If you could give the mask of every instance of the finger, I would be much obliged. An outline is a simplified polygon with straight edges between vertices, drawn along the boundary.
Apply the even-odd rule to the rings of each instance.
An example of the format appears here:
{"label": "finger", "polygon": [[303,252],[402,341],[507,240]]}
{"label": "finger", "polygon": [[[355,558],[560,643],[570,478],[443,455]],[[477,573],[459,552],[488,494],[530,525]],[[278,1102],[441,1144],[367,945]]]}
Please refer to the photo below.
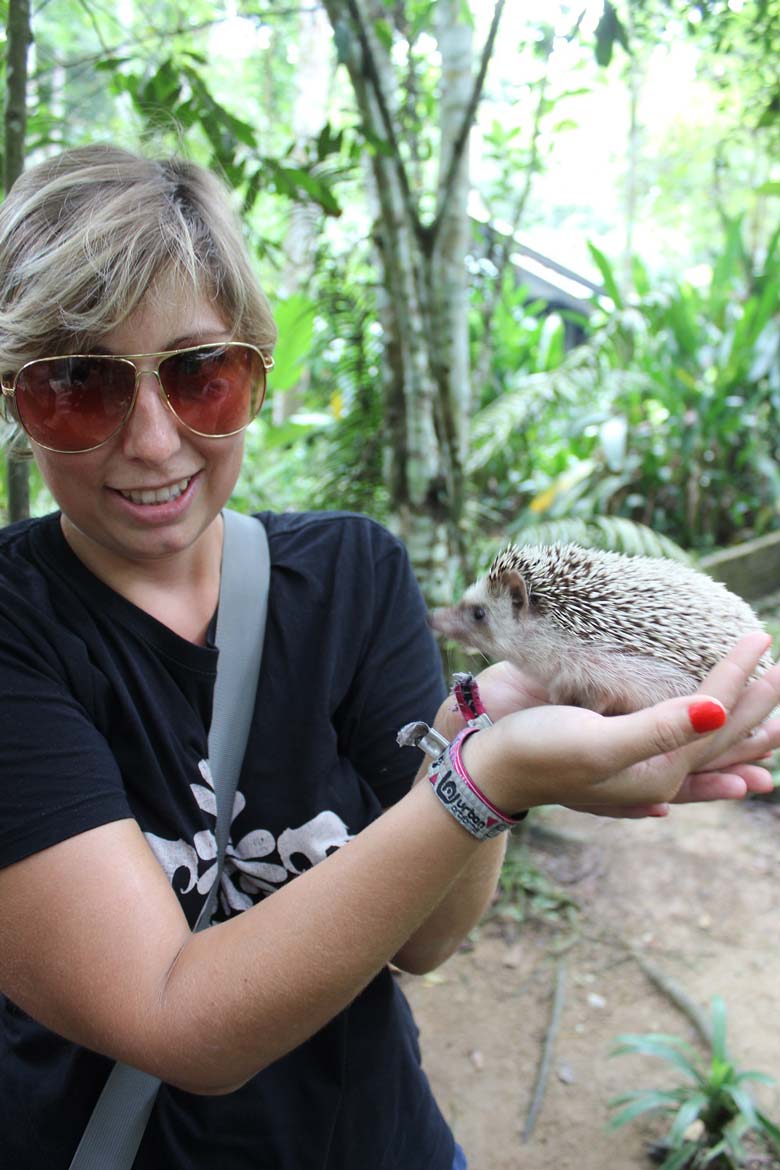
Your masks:
{"label": "finger", "polygon": [[566,805],[573,810],[610,819],[629,819],[662,818],[668,815],[670,811],[670,803],[661,803],[638,805],[594,806]]}
{"label": "finger", "polygon": [[725,752],[707,762],[707,769],[718,770],[726,770],[732,765],[762,760],[780,746],[780,718],[767,720]]}
{"label": "finger", "polygon": [[[746,684],[733,706],[724,698],[722,689],[718,696],[729,709],[728,725],[704,747],[711,752],[710,760],[718,758],[752,735],[780,702],[780,664],[776,664],[759,677]],[[691,771],[698,771],[710,765],[700,747],[690,751]],[[769,734],[774,737],[775,733],[773,729]]]}
{"label": "finger", "polygon": [[702,682],[701,689],[704,693],[715,695],[728,708],[733,707],[742,694],[746,683],[758,665],[763,655],[771,644],[771,635],[760,631],[756,631],[741,638],[729,653],[715,665]]}
{"label": "finger", "polygon": [[[618,715],[581,727],[581,751],[584,765],[597,772],[602,769],[606,778],[635,764],[668,754],[710,735],[726,723],[728,716],[724,705],[714,696],[697,694],[692,696],[674,698],[626,715]],[[668,796],[659,794],[658,799],[665,800]],[[683,775],[692,769],[686,766]]]}
{"label": "finger", "polygon": [[774,777],[770,769],[753,764],[745,764],[734,770],[745,780],[750,794],[758,794],[765,795],[773,792],[776,786]]}
{"label": "finger", "polygon": [[710,771],[694,773],[685,778],[675,799],[674,803],[688,803],[721,799],[741,799],[750,794],[766,794],[774,789],[773,777],[767,769],[753,764],[743,764],[727,771]]}

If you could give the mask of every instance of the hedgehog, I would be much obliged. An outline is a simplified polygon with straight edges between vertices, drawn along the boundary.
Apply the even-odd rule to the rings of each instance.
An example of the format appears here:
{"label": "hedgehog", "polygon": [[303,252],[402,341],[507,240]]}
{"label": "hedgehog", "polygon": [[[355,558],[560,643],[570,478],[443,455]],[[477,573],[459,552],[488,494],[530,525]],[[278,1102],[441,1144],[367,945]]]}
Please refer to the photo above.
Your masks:
{"label": "hedgehog", "polygon": [[[670,697],[694,693],[711,668],[747,633],[765,628],[748,603],[704,573],[673,560],[590,549],[567,543],[546,546],[508,546],[497,554],[487,574],[468,588],[457,606],[432,611],[429,620],[434,630],[493,661],[505,659],[545,686],[551,702],[588,708],[603,714],[629,713]],[[767,651],[756,674],[772,663]]]}

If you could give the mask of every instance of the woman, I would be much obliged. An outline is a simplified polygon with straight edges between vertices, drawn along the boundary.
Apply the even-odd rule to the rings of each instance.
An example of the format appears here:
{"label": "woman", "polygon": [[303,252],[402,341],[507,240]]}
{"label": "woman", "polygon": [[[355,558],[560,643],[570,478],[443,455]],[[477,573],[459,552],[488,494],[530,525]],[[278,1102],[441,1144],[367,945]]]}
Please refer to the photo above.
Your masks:
{"label": "woman", "polygon": [[[223,192],[212,176],[184,162],[151,162],[105,146],[64,153],[21,177],[0,211],[0,366],[5,390],[60,512],[11,527],[2,532],[0,631],[0,989],[3,993],[0,1105],[5,1158],[17,1170],[66,1170],[112,1063],[118,1058],[164,1081],[134,1165],[140,1170],[217,1167],[244,1170],[446,1170],[464,1164],[420,1070],[413,1023],[386,965],[426,972],[452,953],[491,899],[503,853],[502,836],[478,835],[457,821],[428,782],[410,788],[419,753],[395,745],[399,726],[425,718],[451,740],[464,724],[443,693],[421,601],[399,542],[366,518],[335,514],[265,515],[273,570],[262,669],[215,924],[199,934],[190,933],[213,879],[213,800],[206,750],[216,656],[212,637],[220,574],[222,518],[241,463],[244,427],[262,400],[275,332]],[[749,636],[709,677],[705,694],[609,721],[587,711],[548,707],[505,665],[489,669],[479,681],[495,725],[467,738],[460,752],[479,804],[504,819],[536,804],[557,802],[614,815],[660,815],[668,802],[764,791],[772,782],[755,760],[780,742],[776,721],[747,737],[780,698],[780,669],[745,684],[768,640]]]}

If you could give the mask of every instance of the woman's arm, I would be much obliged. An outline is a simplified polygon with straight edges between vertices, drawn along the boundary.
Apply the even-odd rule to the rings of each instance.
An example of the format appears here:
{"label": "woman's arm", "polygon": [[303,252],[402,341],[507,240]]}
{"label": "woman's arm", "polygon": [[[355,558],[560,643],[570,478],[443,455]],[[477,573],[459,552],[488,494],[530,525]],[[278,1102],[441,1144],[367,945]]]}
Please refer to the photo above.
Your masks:
{"label": "woman's arm", "polygon": [[[25,1010],[68,1038],[147,1070],[191,1092],[228,1092],[313,1034],[353,999],[372,977],[426,924],[436,935],[476,873],[483,872],[481,898],[494,881],[495,845],[469,836],[440,805],[429,783],[419,783],[400,801],[337,852],[243,914],[192,936],[173,891],[134,821],[120,821],[71,838],[0,871],[0,988]],[[463,756],[480,786],[498,807],[515,808],[564,800],[603,808],[675,798],[687,775],[716,754],[726,754],[780,700],[780,667],[745,689],[746,664],[759,653],[737,650],[707,689],[732,712],[724,730],[702,738],[690,725],[687,699],[675,699],[637,714],[606,719],[578,709],[545,707],[514,713],[467,741],[479,749]]]}
{"label": "woman's arm", "polygon": [[[404,945],[394,961],[404,970],[417,974],[433,969],[452,954],[485,912],[496,888],[505,851],[506,839],[504,835],[486,844],[476,858],[464,869],[448,894],[422,926]],[[712,756],[715,742],[708,747],[710,758],[702,763],[708,770],[689,773],[672,799],[677,803],[701,800],[738,799],[750,792],[769,792],[774,786],[768,770],[749,762],[761,758],[780,742],[780,719],[766,722],[719,757]],[[540,707],[546,703],[546,695],[508,663],[499,663],[482,672],[478,679],[482,700],[496,720],[513,712]],[[600,805],[576,804],[578,811],[632,818],[667,815],[670,805],[665,802]],[[450,741],[462,729],[463,720],[451,698],[440,707],[434,726]],[[743,649],[735,671],[730,662],[725,669],[734,675],[727,687],[742,686],[752,667],[751,649]],[[417,781],[426,774],[430,760],[421,766]],[[486,765],[478,761],[473,766],[478,769]],[[496,765],[501,766],[500,751]]]}
{"label": "woman's arm", "polygon": [[480,844],[457,826],[426,786],[421,785],[339,851],[244,913],[197,934],[191,934],[169,883],[134,821],[116,822],[69,839],[0,871],[0,989],[22,1008],[65,1037],[153,1073],[190,1092],[228,1092],[313,1034],[351,1001],[434,909],[465,864],[479,852]]}

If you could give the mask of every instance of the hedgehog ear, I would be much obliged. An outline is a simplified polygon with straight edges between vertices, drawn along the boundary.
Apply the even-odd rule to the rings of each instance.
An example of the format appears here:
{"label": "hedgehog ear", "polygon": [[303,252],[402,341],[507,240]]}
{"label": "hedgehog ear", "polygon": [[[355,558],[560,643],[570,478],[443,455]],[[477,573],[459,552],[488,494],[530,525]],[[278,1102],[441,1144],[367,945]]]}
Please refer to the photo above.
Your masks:
{"label": "hedgehog ear", "polygon": [[529,604],[527,591],[524,579],[520,572],[514,569],[503,573],[503,583],[510,596],[515,618],[519,617],[521,613],[527,609]]}

